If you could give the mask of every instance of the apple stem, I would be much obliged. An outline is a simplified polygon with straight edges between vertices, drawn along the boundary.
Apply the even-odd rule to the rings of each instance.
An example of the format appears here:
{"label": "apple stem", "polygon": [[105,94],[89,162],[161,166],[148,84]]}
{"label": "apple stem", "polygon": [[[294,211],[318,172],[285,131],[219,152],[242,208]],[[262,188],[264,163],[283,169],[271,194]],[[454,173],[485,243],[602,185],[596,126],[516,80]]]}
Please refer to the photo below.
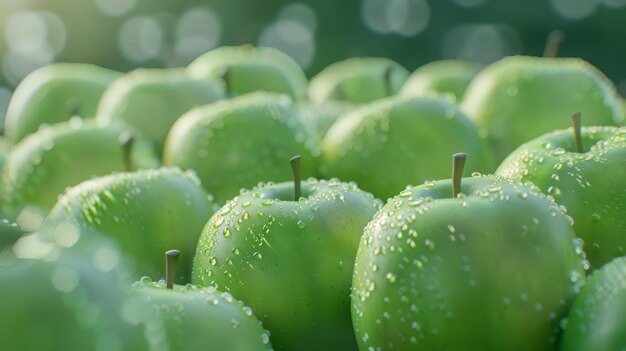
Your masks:
{"label": "apple stem", "polygon": [[295,155],[289,160],[291,165],[294,183],[294,201],[298,201],[301,196],[301,155]]}
{"label": "apple stem", "polygon": [[452,186],[453,198],[456,198],[460,192],[461,182],[464,167],[466,159],[466,153],[457,153],[453,155],[452,174]]}
{"label": "apple stem", "polygon": [[565,33],[561,30],[554,30],[549,33],[547,38],[543,56],[548,58],[552,58],[557,57],[559,48],[561,44],[565,38]]}
{"label": "apple stem", "polygon": [[119,142],[122,148],[123,158],[124,165],[127,172],[131,172],[133,167],[132,166],[132,153],[131,153],[135,138],[132,134],[126,132],[121,134],[119,138]]}
{"label": "apple stem", "polygon": [[76,101],[72,103],[70,109],[69,108],[70,117],[74,117],[78,116],[79,118],[80,114],[81,106],[80,102]]}
{"label": "apple stem", "polygon": [[180,252],[179,250],[170,250],[165,253],[166,265],[166,270],[165,274],[166,286],[167,289],[172,289],[173,287],[176,274],[177,263]]}
{"label": "apple stem", "polygon": [[580,112],[573,114],[572,117],[573,133],[574,133],[576,149],[577,153],[583,153],[583,147],[582,142],[581,131],[582,117]]}
{"label": "apple stem", "polygon": [[389,66],[384,72],[384,76],[383,78],[384,82],[385,96],[391,96],[393,95],[391,77],[393,71],[393,67]]}
{"label": "apple stem", "polygon": [[231,73],[229,68],[228,70],[228,68],[224,70],[221,76],[222,81],[223,79],[225,91],[226,94],[230,94],[230,89],[229,91],[230,85],[230,83],[229,78]]}

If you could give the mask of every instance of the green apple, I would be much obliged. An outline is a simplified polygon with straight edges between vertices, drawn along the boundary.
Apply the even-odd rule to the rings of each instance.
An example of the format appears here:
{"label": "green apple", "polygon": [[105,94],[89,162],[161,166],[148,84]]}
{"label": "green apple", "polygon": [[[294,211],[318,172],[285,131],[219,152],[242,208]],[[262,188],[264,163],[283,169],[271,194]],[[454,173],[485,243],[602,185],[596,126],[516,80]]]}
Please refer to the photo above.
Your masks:
{"label": "green apple", "polygon": [[324,69],[312,78],[308,90],[309,99],[315,104],[329,100],[336,100],[359,104],[367,103],[375,100],[394,95],[399,91],[409,75],[408,70],[390,59],[373,57],[357,57],[334,63]]}
{"label": "green apple", "polygon": [[[51,211],[44,225],[49,238],[54,238],[56,231],[65,229],[68,223],[78,228],[79,235],[89,235],[89,231],[97,231],[114,239],[125,253],[135,260],[138,274],[137,279],[143,275],[156,276],[161,271],[162,261],[162,252],[169,247],[179,247],[190,253],[194,252],[198,238],[203,228],[215,209],[210,196],[203,189],[198,178],[192,172],[184,172],[175,168],[162,168],[126,173],[120,173],[89,180],[67,190]],[[179,282],[188,281],[190,277],[192,254],[183,257],[182,273],[179,277]]]}
{"label": "green apple", "polygon": [[241,46],[223,46],[203,54],[189,65],[187,69],[190,75],[196,79],[221,80],[225,89],[231,96],[235,96],[258,91],[265,91],[286,94],[297,100],[304,99],[306,94],[307,79],[304,73],[297,63],[289,56],[273,48],[267,47],[255,47],[251,45]]}
{"label": "green apple", "polygon": [[18,86],[13,94],[9,104],[5,121],[5,135],[11,143],[16,143],[27,135],[36,132],[42,124],[53,124],[67,120],[74,116],[90,118],[95,115],[97,105],[104,91],[121,73],[96,66],[87,64],[65,63],[57,63],[36,70],[28,75]]}
{"label": "green apple", "polygon": [[[559,320],[564,317],[584,280],[586,263],[580,239],[576,238],[571,226],[571,221],[557,204],[534,187],[495,176],[477,176],[461,179],[461,172],[455,172],[454,181],[443,180],[407,188],[386,204],[366,227],[359,246],[354,271],[352,295],[352,316],[360,350],[554,350],[559,332]],[[461,185],[453,192],[453,184]]]}
{"label": "green apple", "polygon": [[[4,204],[14,214],[27,205],[37,206],[44,212],[48,211],[55,203],[58,197],[67,187],[75,185],[94,176],[105,175],[113,172],[129,169],[157,167],[159,163],[151,144],[137,134],[120,125],[112,125],[104,127],[93,121],[84,121],[80,119],[72,119],[71,121],[44,128],[20,141],[13,149],[4,168],[3,179]],[[122,145],[123,140],[132,140],[131,144]]]}
{"label": "green apple", "polygon": [[171,261],[176,250],[169,250],[168,255],[168,272],[166,272],[166,279],[155,282],[146,277],[133,284],[134,299],[130,303],[134,304],[136,314],[134,318],[144,326],[148,342],[154,350],[200,350],[205,349],[243,351],[267,351],[272,350],[268,332],[264,330],[260,322],[252,313],[252,309],[228,293],[222,293],[211,287],[202,287],[191,285],[182,286],[173,284],[174,277],[170,278]]}
{"label": "green apple", "polygon": [[297,106],[300,117],[310,128],[315,133],[318,140],[321,140],[340,115],[354,109],[353,105],[348,103],[336,101],[329,101],[319,104],[301,103]]}
{"label": "green apple", "polygon": [[[84,350],[108,350],[112,351],[135,350],[147,350],[141,330],[123,317],[128,282],[122,268],[123,258],[114,246],[104,245],[100,241],[89,254],[49,247],[47,251],[38,251],[42,256],[36,259],[16,258],[3,254],[0,260],[0,331],[1,349],[6,350],[35,351]],[[22,238],[12,248],[18,257],[31,256],[42,247],[32,238]]]}
{"label": "green apple", "polygon": [[412,73],[402,88],[400,94],[408,96],[416,96],[428,94],[444,94],[452,97],[454,101],[461,101],[467,87],[473,79],[483,67],[483,65],[472,62],[456,60],[441,60],[428,63],[420,67]]}
{"label": "green apple", "polygon": [[284,166],[284,160],[295,154],[301,154],[308,160],[313,160],[305,165],[304,176],[314,176],[316,167],[313,157],[320,154],[313,132],[299,119],[297,110],[288,97],[274,94],[262,93],[254,93],[243,96],[197,108],[187,113],[176,122],[168,135],[163,160],[164,164],[194,170],[200,178],[205,189],[213,194],[218,203],[222,203],[237,195],[241,188],[251,187],[262,181],[284,181],[291,178],[288,168]]}
{"label": "green apple", "polygon": [[330,129],[322,142],[322,174],[326,177],[337,177],[345,181],[356,181],[362,189],[371,192],[379,198],[386,199],[398,193],[409,184],[443,178],[449,174],[448,155],[456,152],[467,151],[478,156],[467,165],[471,171],[490,172],[493,168],[491,157],[472,122],[450,100],[437,96],[421,96],[419,97],[393,97],[367,105],[343,115]]}
{"label": "green apple", "polygon": [[565,58],[544,58],[515,56],[502,59],[488,66],[480,72],[468,87],[462,103],[462,109],[479,127],[481,135],[489,141],[496,155],[497,162],[501,162],[510,152],[523,143],[562,126],[562,116],[568,116],[578,111],[588,117],[585,121],[585,125],[618,125],[623,121],[617,93],[613,85],[599,70],[581,59]]}
{"label": "green apple", "polygon": [[536,185],[545,193],[553,196],[558,203],[565,206],[574,220],[574,230],[586,243],[585,250],[593,268],[597,268],[618,256],[626,255],[626,197],[626,179],[623,174],[626,169],[626,127],[583,127],[580,132],[582,144],[579,152],[576,147],[575,134],[572,129],[555,131],[536,138],[521,146],[516,150],[501,164],[496,173],[502,176],[522,181],[530,181]]}
{"label": "green apple", "polygon": [[582,351],[586,350],[603,351],[623,350],[626,346],[626,316],[624,312],[626,308],[626,257],[620,257],[613,260],[591,274],[572,306],[568,318],[563,321],[565,329],[561,339],[560,350],[565,351]]}
{"label": "green apple", "polygon": [[127,74],[115,81],[103,95],[97,110],[97,119],[107,124],[113,121],[121,121],[141,132],[154,143],[159,155],[162,151],[167,134],[173,123],[183,114],[194,107],[208,104],[223,98],[224,94],[217,83],[204,79],[192,79],[184,69],[138,69]]}
{"label": "green apple", "polygon": [[310,178],[301,184],[301,190],[295,189],[292,182],[263,184],[249,191],[245,191],[230,201],[209,220],[200,237],[194,262],[192,283],[206,286],[213,286],[240,298],[252,307],[265,326],[272,332],[271,339],[276,350],[356,350],[356,345],[350,319],[350,286],[353,263],[362,229],[380,206],[380,201],[351,184]]}

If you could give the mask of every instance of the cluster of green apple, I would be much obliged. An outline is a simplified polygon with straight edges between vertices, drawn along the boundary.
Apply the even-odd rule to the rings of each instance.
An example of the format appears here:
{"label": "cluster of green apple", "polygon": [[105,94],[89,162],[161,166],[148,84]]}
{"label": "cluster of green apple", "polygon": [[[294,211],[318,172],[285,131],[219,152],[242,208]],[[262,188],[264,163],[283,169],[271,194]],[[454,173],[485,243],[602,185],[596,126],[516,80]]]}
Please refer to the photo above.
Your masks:
{"label": "cluster of green apple", "polygon": [[332,64],[310,80],[293,60],[276,49],[248,46],[219,48],[202,55],[184,69],[140,69],[124,74],[85,64],[56,64],[34,71],[19,85],[10,101],[1,145],[0,266],[0,343],[10,350],[360,350],[466,349],[583,350],[614,350],[626,347],[626,156],[626,128],[621,126],[626,112],[612,84],[601,72],[580,59],[508,57],[485,67],[462,61],[432,62],[411,73],[394,61],[383,58],[354,58]]}

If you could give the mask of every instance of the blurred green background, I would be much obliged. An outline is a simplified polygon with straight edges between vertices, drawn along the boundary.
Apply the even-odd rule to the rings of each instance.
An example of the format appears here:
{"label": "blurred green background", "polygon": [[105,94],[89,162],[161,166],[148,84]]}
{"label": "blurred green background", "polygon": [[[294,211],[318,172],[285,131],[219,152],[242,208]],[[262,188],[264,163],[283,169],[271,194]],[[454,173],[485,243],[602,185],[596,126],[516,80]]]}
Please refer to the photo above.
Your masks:
{"label": "blurred green background", "polygon": [[562,29],[567,36],[558,55],[582,57],[598,67],[616,83],[621,94],[626,96],[626,0],[317,0],[313,1],[259,0],[0,0],[0,29],[3,35],[0,41],[0,119],[4,118],[7,103],[13,89],[24,76],[36,68],[54,62],[88,62],[125,72],[138,67],[168,67],[185,65],[202,53],[218,46],[250,43],[277,47],[292,56],[311,76],[332,62],[354,56],[386,56],[394,59],[412,70],[429,61],[446,58],[460,58],[488,63],[507,55],[518,54],[542,55],[547,34],[554,29]]}

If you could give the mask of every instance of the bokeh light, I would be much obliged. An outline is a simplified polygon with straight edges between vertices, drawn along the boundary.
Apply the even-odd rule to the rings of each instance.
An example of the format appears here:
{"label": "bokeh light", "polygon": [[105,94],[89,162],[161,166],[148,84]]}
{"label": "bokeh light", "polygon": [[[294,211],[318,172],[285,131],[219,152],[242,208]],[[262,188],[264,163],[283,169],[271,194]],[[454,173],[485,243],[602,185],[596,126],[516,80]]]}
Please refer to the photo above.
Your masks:
{"label": "bokeh light", "polygon": [[156,18],[144,16],[137,16],[129,19],[123,23],[118,35],[118,41],[119,49],[126,58],[136,62],[143,62],[158,58],[161,54],[161,50],[164,42],[164,34],[160,24]]}
{"label": "bokeh light", "polygon": [[131,11],[137,4],[137,0],[94,0],[97,8],[101,12],[106,15],[115,17],[124,15]]}
{"label": "bokeh light", "polygon": [[449,59],[460,59],[477,62],[488,63],[492,62],[505,56],[516,54],[521,52],[521,41],[516,31],[509,26],[499,25],[475,24],[467,24],[454,27],[446,34],[443,42],[442,57]]}
{"label": "bokeh light", "polygon": [[457,5],[466,8],[473,8],[478,7],[485,4],[487,0],[451,0]]}
{"label": "bokeh light", "polygon": [[315,51],[315,36],[316,20],[315,13],[307,6],[303,4],[296,4],[294,5],[287,5],[280,13],[277,20],[265,28],[261,33],[258,40],[258,45],[274,47],[284,52],[293,58],[301,67],[306,68],[310,65],[314,57]]}
{"label": "bokeh light", "polygon": [[54,62],[55,57],[64,49],[66,42],[66,30],[64,24],[58,16],[50,12],[18,11],[9,16],[4,27],[4,38],[8,49],[3,56],[2,70],[5,77],[11,85],[15,85],[29,73],[35,69]]}
{"label": "bokeh light", "polygon": [[176,64],[181,65],[186,65],[203,53],[218,46],[220,42],[222,34],[222,24],[217,14],[207,7],[196,7],[186,11],[177,21],[175,29],[175,47],[174,52]]}
{"label": "bokeh light", "polygon": [[550,2],[553,9],[557,14],[566,19],[573,20],[578,20],[583,19],[589,16],[595,12],[597,4],[597,1],[593,0],[551,0]]}
{"label": "bokeh light", "polygon": [[429,23],[431,14],[429,4],[424,0],[363,0],[361,8],[361,15],[366,26],[375,32],[383,34],[396,34],[408,37],[414,36],[425,30]]}

